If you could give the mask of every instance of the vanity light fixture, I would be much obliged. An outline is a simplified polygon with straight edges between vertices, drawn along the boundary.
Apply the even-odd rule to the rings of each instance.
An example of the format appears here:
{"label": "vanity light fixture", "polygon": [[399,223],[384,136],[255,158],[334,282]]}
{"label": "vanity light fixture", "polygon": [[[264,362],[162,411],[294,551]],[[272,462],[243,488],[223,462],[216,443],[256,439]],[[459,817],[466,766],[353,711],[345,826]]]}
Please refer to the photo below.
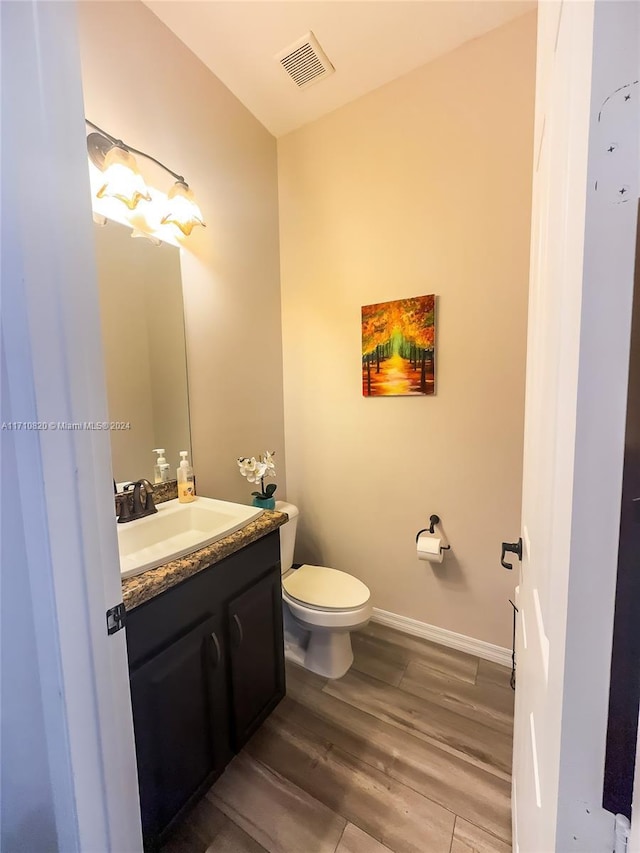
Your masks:
{"label": "vanity light fixture", "polygon": [[178,180],[169,192],[167,211],[161,220],[162,224],[168,223],[176,225],[185,236],[190,236],[194,226],[200,225],[205,226],[201,210],[195,201],[193,192],[184,181]]}
{"label": "vanity light fixture", "polygon": [[[96,194],[98,198],[111,197],[118,199],[130,210],[134,210],[142,199],[149,201],[151,197],[137,166],[135,159],[126,146],[120,141],[101,131],[90,134],[87,138],[87,147],[90,160],[103,174],[103,181]],[[90,122],[86,122],[92,126],[97,127]]]}
{"label": "vanity light fixture", "polygon": [[95,130],[87,136],[87,147],[90,160],[104,175],[104,181],[96,193],[99,198],[107,196],[120,200],[132,212],[142,200],[153,204],[151,195],[138,168],[133,153],[141,156],[153,162],[175,178],[176,182],[168,194],[169,206],[161,215],[161,223],[174,224],[185,236],[189,236],[196,225],[206,226],[201,211],[195,200],[194,194],[182,176],[174,172],[154,157],[127,144],[107,133],[92,122],[85,119],[86,123]]}
{"label": "vanity light fixture", "polygon": [[104,162],[104,182],[97,193],[98,198],[109,196],[119,200],[131,210],[135,209],[141,200],[150,201],[151,197],[137,166],[135,159],[129,151],[114,144],[106,154]]}

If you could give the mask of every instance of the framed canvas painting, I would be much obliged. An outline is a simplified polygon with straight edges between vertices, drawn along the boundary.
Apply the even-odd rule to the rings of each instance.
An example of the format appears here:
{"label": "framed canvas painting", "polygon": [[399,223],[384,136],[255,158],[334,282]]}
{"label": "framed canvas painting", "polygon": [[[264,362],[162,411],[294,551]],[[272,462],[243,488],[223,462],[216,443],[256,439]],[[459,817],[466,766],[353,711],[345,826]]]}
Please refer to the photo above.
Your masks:
{"label": "framed canvas painting", "polygon": [[375,304],[362,307],[362,387],[364,396],[422,396],[435,394],[435,294]]}

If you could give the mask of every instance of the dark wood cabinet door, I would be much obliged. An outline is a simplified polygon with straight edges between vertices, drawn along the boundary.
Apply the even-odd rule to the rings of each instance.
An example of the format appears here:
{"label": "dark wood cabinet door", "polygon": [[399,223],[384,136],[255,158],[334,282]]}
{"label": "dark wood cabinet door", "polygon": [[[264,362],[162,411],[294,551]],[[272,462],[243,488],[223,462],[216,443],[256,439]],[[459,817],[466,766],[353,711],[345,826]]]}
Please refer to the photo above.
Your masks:
{"label": "dark wood cabinet door", "polygon": [[153,847],[158,837],[178,813],[212,781],[230,759],[225,655],[222,645],[222,620],[220,615],[206,617],[176,641],[150,659],[130,675],[143,829],[146,847]]}
{"label": "dark wood cabinet door", "polygon": [[285,694],[281,578],[279,566],[228,604],[228,622],[231,666],[232,708],[234,747],[238,751]]}

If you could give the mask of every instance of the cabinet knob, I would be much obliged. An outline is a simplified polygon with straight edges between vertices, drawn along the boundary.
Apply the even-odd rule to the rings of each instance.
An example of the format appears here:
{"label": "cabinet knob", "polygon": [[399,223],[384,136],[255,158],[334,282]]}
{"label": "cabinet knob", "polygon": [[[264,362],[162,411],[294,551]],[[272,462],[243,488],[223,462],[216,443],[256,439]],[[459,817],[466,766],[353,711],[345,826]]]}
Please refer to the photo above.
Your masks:
{"label": "cabinet knob", "polygon": [[243,641],[243,631],[242,627],[241,622],[237,614],[233,614],[233,621],[235,625],[237,630],[238,638],[237,645],[240,646]]}
{"label": "cabinet knob", "polygon": [[219,641],[215,632],[212,632],[211,635],[215,652],[215,658],[213,662],[214,669],[219,665],[221,658],[221,652],[220,645]]}

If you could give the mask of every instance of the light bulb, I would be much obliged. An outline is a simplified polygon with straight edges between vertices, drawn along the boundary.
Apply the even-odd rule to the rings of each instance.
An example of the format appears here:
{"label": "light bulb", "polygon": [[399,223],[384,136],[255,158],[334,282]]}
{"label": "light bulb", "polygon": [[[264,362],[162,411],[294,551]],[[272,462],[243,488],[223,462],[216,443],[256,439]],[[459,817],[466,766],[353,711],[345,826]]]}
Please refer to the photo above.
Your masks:
{"label": "light bulb", "polygon": [[121,201],[131,210],[135,209],[141,199],[150,201],[151,197],[137,166],[135,159],[131,153],[115,144],[107,153],[105,157],[103,170],[104,174],[102,185],[96,194],[98,198],[112,197]]}
{"label": "light bulb", "polygon": [[184,181],[177,181],[169,192],[167,211],[161,220],[162,224],[175,224],[185,236],[189,236],[196,225],[205,226],[202,213],[194,198],[193,192]]}

